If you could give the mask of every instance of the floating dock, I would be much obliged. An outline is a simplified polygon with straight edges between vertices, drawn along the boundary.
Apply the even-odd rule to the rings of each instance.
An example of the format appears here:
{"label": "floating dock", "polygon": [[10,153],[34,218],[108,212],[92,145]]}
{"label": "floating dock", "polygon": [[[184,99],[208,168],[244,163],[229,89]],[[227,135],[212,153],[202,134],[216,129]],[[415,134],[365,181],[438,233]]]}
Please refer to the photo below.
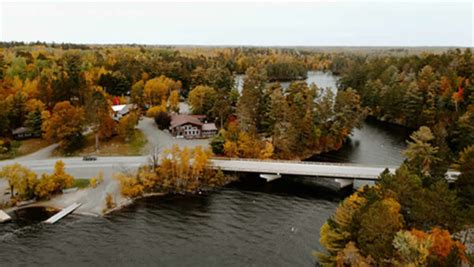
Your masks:
{"label": "floating dock", "polygon": [[55,223],[66,216],[71,213],[83,204],[77,202],[65,208],[57,213],[56,214],[45,221],[43,222],[49,224],[53,224]]}
{"label": "floating dock", "polygon": [[3,223],[11,220],[11,218],[7,213],[2,210],[0,210],[0,223]]}

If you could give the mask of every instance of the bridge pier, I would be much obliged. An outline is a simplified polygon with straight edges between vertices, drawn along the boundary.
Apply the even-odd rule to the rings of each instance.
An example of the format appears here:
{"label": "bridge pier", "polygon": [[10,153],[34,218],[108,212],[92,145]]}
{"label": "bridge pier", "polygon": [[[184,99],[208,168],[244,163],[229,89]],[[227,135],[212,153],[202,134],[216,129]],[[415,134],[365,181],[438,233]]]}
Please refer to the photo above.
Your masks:
{"label": "bridge pier", "polygon": [[260,174],[260,178],[262,178],[266,180],[268,182],[281,178],[281,175],[279,174]]}
{"label": "bridge pier", "polygon": [[335,181],[335,182],[339,184],[341,189],[346,187],[349,186],[353,186],[354,184],[354,179],[346,179],[338,178],[333,180]]}

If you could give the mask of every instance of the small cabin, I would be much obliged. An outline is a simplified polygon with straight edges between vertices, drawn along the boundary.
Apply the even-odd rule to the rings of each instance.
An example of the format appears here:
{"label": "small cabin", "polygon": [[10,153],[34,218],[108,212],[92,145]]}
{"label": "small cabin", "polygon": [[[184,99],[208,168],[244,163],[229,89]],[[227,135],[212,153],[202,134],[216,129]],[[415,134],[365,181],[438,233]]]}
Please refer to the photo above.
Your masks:
{"label": "small cabin", "polygon": [[13,130],[12,133],[13,139],[18,140],[26,139],[30,138],[35,137],[29,128],[25,127],[20,127],[18,128]]}

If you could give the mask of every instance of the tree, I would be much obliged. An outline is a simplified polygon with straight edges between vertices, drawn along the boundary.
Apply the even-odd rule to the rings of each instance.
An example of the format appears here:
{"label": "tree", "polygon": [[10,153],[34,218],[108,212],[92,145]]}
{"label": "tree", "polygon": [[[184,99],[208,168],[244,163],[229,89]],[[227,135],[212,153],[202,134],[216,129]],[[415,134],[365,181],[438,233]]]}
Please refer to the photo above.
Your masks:
{"label": "tree", "polygon": [[17,163],[11,165],[7,165],[2,168],[0,172],[0,177],[7,179],[10,189],[10,194],[11,198],[15,198],[15,189],[20,199],[30,199],[33,195],[34,189],[36,185],[36,174],[29,169]]}
{"label": "tree", "polygon": [[166,112],[158,112],[155,116],[155,122],[160,130],[164,130],[169,128],[171,121],[171,116]]}
{"label": "tree", "polygon": [[118,96],[127,94],[130,90],[131,86],[131,82],[129,81],[125,75],[124,75],[119,71],[115,71],[115,72],[102,74],[99,79],[98,84],[106,90],[106,92],[112,95]]}
{"label": "tree", "polygon": [[19,91],[13,95],[11,95],[6,98],[7,104],[9,107],[9,120],[12,128],[22,127],[23,123],[24,123],[27,112],[26,108],[27,96],[26,94],[21,91]]}
{"label": "tree", "polygon": [[162,75],[162,76],[148,80],[144,87],[144,95],[146,103],[150,106],[153,106],[162,103],[163,101],[167,101],[168,97],[172,91],[176,90],[179,91],[182,86],[180,81],[175,81],[167,77]]}
{"label": "tree", "polygon": [[143,80],[141,80],[133,84],[133,85],[131,89],[131,103],[132,103],[136,104],[139,108],[143,108],[145,103],[144,96],[144,88],[145,84]]}
{"label": "tree", "polygon": [[420,130],[413,133],[410,137],[413,141],[408,142],[408,148],[403,152],[407,158],[408,162],[408,166],[413,170],[420,170],[420,174],[426,176],[430,176],[431,166],[440,160],[435,156],[438,151],[438,147],[434,147],[428,142],[433,141],[434,137],[429,127],[423,126],[418,129]]}
{"label": "tree", "polygon": [[155,118],[158,113],[163,112],[167,112],[166,103],[164,100],[161,105],[157,106],[154,106],[147,110],[146,115],[146,116],[151,118]]}
{"label": "tree", "polygon": [[84,95],[87,90],[85,90],[86,86],[86,82],[85,75],[82,68],[82,59],[79,53],[72,51],[64,54],[60,60],[60,66],[61,70],[58,78],[53,81],[53,96],[55,102],[64,101],[68,101],[76,103],[84,103]]}
{"label": "tree", "polygon": [[169,102],[169,106],[171,110],[177,113],[179,112],[179,92],[178,90],[175,90],[171,91],[168,101]]}
{"label": "tree", "polygon": [[378,263],[385,259],[389,259],[393,257],[393,248],[392,244],[393,238],[398,231],[402,229],[404,222],[403,217],[400,213],[400,204],[395,199],[387,198],[370,205],[368,208],[361,216],[360,227],[358,232],[357,243],[364,255],[371,255]]}
{"label": "tree", "polygon": [[10,126],[10,121],[9,117],[10,111],[10,106],[8,105],[8,101],[4,100],[0,100],[0,106],[4,108],[1,108],[0,111],[0,136],[7,136],[5,135],[9,132]]}
{"label": "tree", "polygon": [[138,123],[139,119],[139,115],[135,112],[132,112],[127,115],[121,118],[120,120],[117,128],[119,136],[126,141],[129,141],[134,136],[135,132],[135,128]]}
{"label": "tree", "polygon": [[397,257],[398,259],[396,263],[399,265],[407,266],[411,265],[418,266],[426,266],[427,264],[428,257],[430,254],[431,241],[428,237],[426,233],[414,229],[411,231],[402,230],[397,233],[393,241],[393,245],[397,252]]}
{"label": "tree", "polygon": [[44,132],[44,137],[49,140],[57,142],[60,142],[60,145],[63,149],[68,150],[76,148],[75,143],[82,137],[82,133],[85,121],[85,113],[83,108],[72,106],[69,101],[64,101],[56,104],[53,110],[51,117],[47,120],[43,122],[42,128]]}
{"label": "tree", "polygon": [[267,78],[265,69],[259,68],[255,68],[251,67],[247,69],[242,92],[242,95],[239,100],[237,107],[237,112],[239,120],[239,126],[245,131],[251,134],[257,133],[258,127],[258,123],[260,120],[261,113],[264,109],[261,105],[263,94],[266,84]]}
{"label": "tree", "polygon": [[221,132],[219,134],[215,135],[212,139],[210,143],[211,149],[212,147],[212,152],[217,155],[223,155],[224,153],[224,145],[226,141]]}
{"label": "tree", "polygon": [[346,198],[345,200],[341,202],[333,215],[320,229],[320,242],[326,250],[325,254],[322,252],[316,253],[316,255],[322,264],[335,264],[338,252],[345,248],[347,243],[355,237],[352,236],[354,231],[351,228],[354,224],[355,217],[359,210],[365,206],[368,201],[360,195],[361,191],[359,191]]}
{"label": "tree", "polygon": [[203,86],[198,86],[189,92],[188,101],[191,107],[193,114],[202,114],[209,115],[213,109],[216,99],[216,92],[213,87]]}
{"label": "tree", "polygon": [[460,199],[461,205],[465,207],[471,207],[471,210],[474,210],[474,145],[470,145],[463,150],[460,154],[459,159],[459,169],[461,173],[456,181],[456,187],[458,195]]}
{"label": "tree", "polygon": [[29,129],[34,136],[42,136],[42,124],[43,122],[41,112],[38,108],[28,113],[27,118],[25,122],[25,126]]}
{"label": "tree", "polygon": [[41,199],[49,197],[54,194],[59,193],[64,189],[72,186],[74,181],[74,177],[69,174],[65,172],[65,165],[63,161],[59,160],[55,163],[53,174],[49,175],[47,174],[43,174],[37,184],[34,191],[36,196]]}
{"label": "tree", "polygon": [[92,129],[95,134],[96,150],[100,149],[99,148],[99,140],[106,140],[112,137],[115,132],[116,124],[112,117],[113,115],[113,111],[109,103],[106,98],[106,93],[99,87],[93,87],[90,93],[86,95],[87,100],[86,107],[86,117],[88,122],[92,124]]}

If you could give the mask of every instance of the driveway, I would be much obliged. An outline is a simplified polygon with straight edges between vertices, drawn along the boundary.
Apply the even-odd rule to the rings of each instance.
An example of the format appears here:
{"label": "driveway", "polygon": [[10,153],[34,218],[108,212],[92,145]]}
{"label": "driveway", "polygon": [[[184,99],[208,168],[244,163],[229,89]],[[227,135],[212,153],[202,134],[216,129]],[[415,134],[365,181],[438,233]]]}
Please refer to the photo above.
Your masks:
{"label": "driveway", "polygon": [[16,158],[15,160],[33,160],[46,159],[51,157],[52,156],[52,152],[59,146],[57,145],[59,144],[55,143],[30,154]]}
{"label": "driveway", "polygon": [[145,154],[149,154],[155,147],[161,151],[167,148],[171,148],[175,143],[182,148],[186,147],[192,148],[197,146],[201,146],[204,148],[208,148],[210,139],[192,139],[176,138],[171,135],[168,131],[163,131],[158,129],[153,119],[147,117],[143,117],[138,124],[137,128],[143,132],[146,137],[148,141],[147,147],[144,150]]}

